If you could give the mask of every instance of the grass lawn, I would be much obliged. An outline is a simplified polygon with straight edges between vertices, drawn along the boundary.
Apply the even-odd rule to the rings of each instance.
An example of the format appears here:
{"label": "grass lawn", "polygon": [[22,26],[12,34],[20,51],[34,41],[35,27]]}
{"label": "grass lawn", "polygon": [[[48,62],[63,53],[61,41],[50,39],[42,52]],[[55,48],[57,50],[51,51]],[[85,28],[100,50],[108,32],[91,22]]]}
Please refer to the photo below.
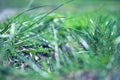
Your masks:
{"label": "grass lawn", "polygon": [[[58,0],[59,1],[53,0],[52,2],[48,0],[44,1],[44,0],[32,2],[31,0],[24,10],[20,11],[20,10],[14,15],[4,21],[0,23],[0,80],[120,80],[120,23],[120,8],[118,0],[111,0],[101,1],[89,0],[91,1],[86,0],[86,2],[82,0],[74,0],[70,3],[63,0],[62,1]],[[51,6],[41,7],[39,6],[40,2],[42,6],[45,4]],[[30,7],[33,3],[39,5],[35,6]],[[44,2],[43,5],[42,1]]]}

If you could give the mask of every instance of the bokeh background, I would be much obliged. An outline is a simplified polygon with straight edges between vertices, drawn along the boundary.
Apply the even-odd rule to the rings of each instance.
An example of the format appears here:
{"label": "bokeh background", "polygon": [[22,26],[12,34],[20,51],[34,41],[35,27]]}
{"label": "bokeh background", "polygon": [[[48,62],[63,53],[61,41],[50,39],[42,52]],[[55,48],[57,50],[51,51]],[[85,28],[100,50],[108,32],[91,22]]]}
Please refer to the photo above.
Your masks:
{"label": "bokeh background", "polygon": [[[73,2],[66,5],[67,6],[62,7],[62,8],[65,12],[67,8],[67,12],[68,11],[72,9],[72,11],[81,11],[86,10],[90,11],[91,10],[103,8],[106,9],[113,11],[116,10],[120,10],[120,5],[119,7],[120,1],[120,0],[74,0]],[[21,9],[29,7],[34,7],[42,5],[48,5],[52,7],[53,8],[58,5],[68,0],[0,0],[0,11],[2,11],[2,10],[10,8],[11,10],[11,8],[14,9]]]}
{"label": "bokeh background", "polygon": [[[94,13],[98,12],[102,10],[103,12],[105,11],[106,13],[106,11],[113,14],[115,13],[119,14],[120,12],[120,0],[73,0],[73,1],[67,4],[66,4],[58,9],[53,12],[55,12],[67,14],[72,14],[87,13],[92,13],[90,12]],[[61,4],[67,1],[70,1],[68,0],[0,0],[0,21],[1,21],[7,17],[12,15],[13,14],[21,12],[28,9],[33,8],[40,6],[46,6],[39,9],[37,9],[33,12],[30,12],[34,14],[35,14],[43,12],[45,12],[45,13],[55,8]],[[34,13],[35,12],[37,13]]]}

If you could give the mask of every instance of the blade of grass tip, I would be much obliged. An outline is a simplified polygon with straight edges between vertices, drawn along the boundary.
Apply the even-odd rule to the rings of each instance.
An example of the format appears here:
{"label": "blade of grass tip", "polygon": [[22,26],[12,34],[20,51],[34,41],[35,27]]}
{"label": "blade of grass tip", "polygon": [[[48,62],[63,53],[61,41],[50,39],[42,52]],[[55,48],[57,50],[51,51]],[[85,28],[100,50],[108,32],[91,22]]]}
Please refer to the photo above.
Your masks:
{"label": "blade of grass tip", "polygon": [[39,23],[39,21],[44,19],[45,18],[50,14],[53,12],[66,4],[70,3],[71,2],[75,0],[70,0],[68,1],[67,1],[61,4],[55,8],[51,10],[42,17],[37,21],[30,25],[29,28],[28,28],[19,34],[21,34],[25,32],[31,28],[31,26],[32,26],[37,23]]}
{"label": "blade of grass tip", "polygon": [[[1,34],[3,34],[7,32],[10,27],[10,21],[0,33]],[[8,18],[8,20],[9,20],[9,19]]]}
{"label": "blade of grass tip", "polygon": [[34,1],[35,0],[30,0],[30,1],[27,6],[26,9],[26,10],[30,8],[30,7]]}
{"label": "blade of grass tip", "polygon": [[[61,4],[55,8],[50,11],[41,18],[37,21],[39,21],[43,19],[50,14],[56,10],[64,5],[73,1],[75,0],[70,0],[68,1],[67,1]],[[31,25],[34,25],[36,23],[38,22],[36,22]]]}

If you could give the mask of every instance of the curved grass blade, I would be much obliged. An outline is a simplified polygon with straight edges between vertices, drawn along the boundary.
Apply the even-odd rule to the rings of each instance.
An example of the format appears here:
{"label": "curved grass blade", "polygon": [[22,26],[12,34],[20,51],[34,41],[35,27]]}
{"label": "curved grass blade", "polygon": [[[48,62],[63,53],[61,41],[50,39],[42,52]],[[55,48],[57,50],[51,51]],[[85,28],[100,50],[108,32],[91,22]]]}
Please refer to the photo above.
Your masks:
{"label": "curved grass blade", "polygon": [[48,5],[42,5],[44,6],[39,6],[35,7],[25,10],[24,11],[20,13],[16,16],[13,18],[16,19],[17,18],[26,12],[36,9],[46,7],[50,6]]}
{"label": "curved grass blade", "polygon": [[5,33],[9,28],[10,26],[10,20],[7,18],[5,22],[3,23],[5,26],[5,27],[0,33],[1,34]]}
{"label": "curved grass blade", "polygon": [[[14,20],[26,12],[36,9],[46,7],[49,5],[42,5],[44,6],[39,6],[35,7],[25,10],[14,17],[13,20]],[[12,21],[11,22],[8,18],[7,20],[8,24],[6,26],[0,33],[1,34],[5,33],[10,27],[11,26],[9,26]]]}
{"label": "curved grass blade", "polygon": [[42,17],[37,21],[30,25],[29,28],[25,29],[24,31],[19,34],[21,34],[25,32],[31,28],[32,26],[45,18],[50,14],[53,12],[66,4],[70,3],[71,2],[75,0],[70,0],[68,1],[67,1],[61,4],[55,8],[51,10]]}

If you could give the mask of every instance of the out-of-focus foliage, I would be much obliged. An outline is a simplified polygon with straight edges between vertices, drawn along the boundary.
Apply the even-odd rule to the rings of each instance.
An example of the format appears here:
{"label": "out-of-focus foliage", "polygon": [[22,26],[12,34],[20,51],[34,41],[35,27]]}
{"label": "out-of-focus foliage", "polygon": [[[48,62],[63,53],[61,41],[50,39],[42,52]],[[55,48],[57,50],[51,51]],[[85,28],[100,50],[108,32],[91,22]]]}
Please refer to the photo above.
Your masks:
{"label": "out-of-focus foliage", "polygon": [[[3,21],[0,25],[0,79],[7,80],[9,79],[16,80],[16,78],[19,80],[57,80],[55,79],[62,80],[90,80],[88,79],[95,80],[115,80],[120,79],[119,74],[120,76],[120,65],[119,61],[120,57],[120,25],[119,20],[120,22],[119,9],[119,1],[112,1],[114,0],[108,1],[109,0],[103,1],[96,1],[94,0],[90,1],[76,0],[70,3],[63,6],[59,9],[55,8],[57,7],[59,2],[63,2],[63,0],[49,0],[35,0],[34,4],[39,6],[39,3],[44,4],[50,4],[55,3],[49,8],[40,8],[43,9],[48,9],[41,12],[39,11],[40,9],[33,10],[19,14],[19,13],[15,15],[10,18]],[[23,8],[25,1],[23,5],[21,0],[19,5]],[[33,6],[32,0],[26,6],[29,4]],[[7,0],[5,1],[12,4],[12,1],[10,2]],[[101,2],[101,6],[96,4]],[[31,8],[30,6],[27,8]]]}

